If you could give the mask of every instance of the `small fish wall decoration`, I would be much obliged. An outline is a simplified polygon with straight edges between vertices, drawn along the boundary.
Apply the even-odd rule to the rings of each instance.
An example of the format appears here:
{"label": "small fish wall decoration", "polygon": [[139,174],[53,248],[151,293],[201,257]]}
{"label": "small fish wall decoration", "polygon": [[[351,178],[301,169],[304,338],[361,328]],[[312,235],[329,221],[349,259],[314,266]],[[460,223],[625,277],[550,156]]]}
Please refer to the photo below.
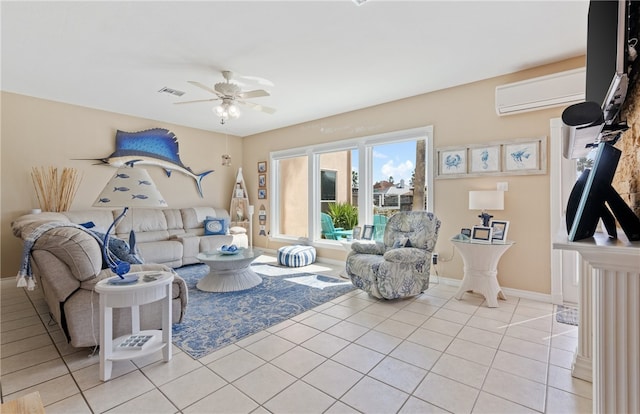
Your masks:
{"label": "small fish wall decoration", "polygon": [[157,128],[136,132],[126,132],[118,130],[116,134],[116,151],[107,157],[98,159],[102,162],[118,168],[126,164],[132,166],[138,164],[154,165],[163,168],[169,178],[173,169],[190,177],[195,180],[199,196],[203,198],[201,182],[203,178],[215,170],[208,170],[198,174],[183,164],[180,158],[178,141],[175,134],[166,129]]}

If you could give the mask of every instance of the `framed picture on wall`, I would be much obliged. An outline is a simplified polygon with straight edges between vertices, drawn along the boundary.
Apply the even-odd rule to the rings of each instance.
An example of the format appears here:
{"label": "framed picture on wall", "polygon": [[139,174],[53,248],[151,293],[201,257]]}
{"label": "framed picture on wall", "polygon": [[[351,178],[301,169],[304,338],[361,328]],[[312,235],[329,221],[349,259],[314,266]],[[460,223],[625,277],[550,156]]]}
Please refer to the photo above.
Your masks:
{"label": "framed picture on wall", "polygon": [[500,145],[493,145],[491,146],[486,146],[474,148],[470,148],[469,152],[470,156],[470,173],[481,173],[500,172],[500,160],[501,154],[500,149]]}
{"label": "framed picture on wall", "polygon": [[259,174],[258,177],[258,186],[264,188],[262,187],[266,187],[266,174]]}
{"label": "framed picture on wall", "polygon": [[258,198],[261,199],[266,199],[267,197],[267,190],[265,189],[258,189]]}
{"label": "framed picture on wall", "polygon": [[437,178],[453,178],[462,176],[467,174],[467,147],[450,147],[448,148],[444,148],[437,150]]}
{"label": "framed picture on wall", "polygon": [[258,173],[266,173],[267,169],[267,162],[265,161],[260,161],[259,163],[258,161],[257,167]]}
{"label": "framed picture on wall", "polygon": [[503,145],[503,171],[510,173],[519,173],[523,174],[532,173],[542,173],[546,171],[546,137],[533,140],[517,140]]}

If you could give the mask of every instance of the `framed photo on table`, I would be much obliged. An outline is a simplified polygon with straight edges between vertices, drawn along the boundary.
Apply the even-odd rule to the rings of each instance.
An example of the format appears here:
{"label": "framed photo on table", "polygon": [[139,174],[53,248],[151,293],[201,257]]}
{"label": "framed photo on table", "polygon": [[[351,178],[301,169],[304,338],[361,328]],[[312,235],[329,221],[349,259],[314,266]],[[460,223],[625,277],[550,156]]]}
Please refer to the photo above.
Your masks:
{"label": "framed photo on table", "polygon": [[362,239],[365,240],[370,240],[372,239],[374,226],[372,225],[364,225],[364,229],[362,235]]}
{"label": "framed photo on table", "polygon": [[493,230],[492,227],[478,226],[473,226],[471,238],[471,242],[476,243],[485,243],[489,244],[492,243],[492,234]]}
{"label": "framed photo on table", "polygon": [[509,221],[496,220],[492,220],[491,224],[492,232],[492,242],[505,242],[507,239],[507,234],[509,226]]}
{"label": "framed photo on table", "polygon": [[353,228],[353,239],[356,240],[360,239],[361,235],[361,227],[359,226],[357,226]]}

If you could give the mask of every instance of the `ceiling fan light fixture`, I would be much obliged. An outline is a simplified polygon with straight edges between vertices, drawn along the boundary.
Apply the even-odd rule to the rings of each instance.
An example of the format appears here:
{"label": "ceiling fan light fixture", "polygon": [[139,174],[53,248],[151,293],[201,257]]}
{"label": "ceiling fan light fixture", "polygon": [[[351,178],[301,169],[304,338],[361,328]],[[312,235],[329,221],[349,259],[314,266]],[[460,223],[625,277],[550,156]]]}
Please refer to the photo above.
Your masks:
{"label": "ceiling fan light fixture", "polygon": [[213,108],[213,112],[219,117],[228,117],[228,113],[227,115],[225,108],[223,106],[223,104],[222,104]]}
{"label": "ceiling fan light fixture", "polygon": [[240,115],[240,111],[238,107],[232,102],[227,101],[223,101],[221,104],[213,108],[214,113],[224,121],[230,119],[228,118],[237,119]]}
{"label": "ceiling fan light fixture", "polygon": [[230,117],[235,119],[239,117],[240,115],[240,111],[238,107],[234,104],[233,103],[229,105],[227,109],[228,112]]}

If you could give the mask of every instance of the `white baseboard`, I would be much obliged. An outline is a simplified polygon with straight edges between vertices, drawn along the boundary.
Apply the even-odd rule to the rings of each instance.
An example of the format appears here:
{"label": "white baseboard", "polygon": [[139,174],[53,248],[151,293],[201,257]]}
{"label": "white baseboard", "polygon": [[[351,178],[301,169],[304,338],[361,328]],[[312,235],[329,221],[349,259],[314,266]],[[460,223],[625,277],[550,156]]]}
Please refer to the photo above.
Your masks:
{"label": "white baseboard", "polygon": [[[545,294],[537,292],[527,291],[518,289],[508,288],[502,287],[504,294],[508,296],[513,296],[521,298],[543,302],[548,303],[553,303],[552,299],[550,294]],[[437,282],[450,286],[458,287],[462,284],[462,280],[433,275],[429,277],[435,278]]]}

